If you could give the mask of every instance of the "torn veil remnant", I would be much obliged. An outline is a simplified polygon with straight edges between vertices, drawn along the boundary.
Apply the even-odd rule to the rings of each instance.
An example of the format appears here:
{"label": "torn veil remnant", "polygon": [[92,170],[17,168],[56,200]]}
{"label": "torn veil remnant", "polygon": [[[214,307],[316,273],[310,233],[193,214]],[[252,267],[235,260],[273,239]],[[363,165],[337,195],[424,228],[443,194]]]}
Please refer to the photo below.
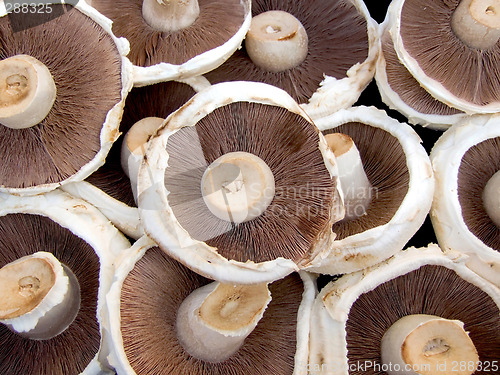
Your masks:
{"label": "torn veil remnant", "polygon": [[97,209],[60,191],[56,190],[42,195],[23,197],[0,194],[0,249],[0,276],[2,287],[0,305],[0,347],[1,355],[0,372],[4,374],[100,374],[109,369],[105,356],[109,350],[104,337],[108,322],[102,314],[105,295],[109,289],[113,277],[115,259],[121,251],[130,247],[130,243]]}
{"label": "torn veil remnant", "polygon": [[363,2],[355,0],[337,0],[325,1],[319,0],[283,1],[253,0],[252,5],[252,23],[245,39],[243,48],[237,51],[222,65],[205,76],[213,83],[244,80],[264,82],[282,88],[294,98],[313,119],[350,106],[355,103],[363,90],[373,78],[379,49],[378,26],[370,16]]}
{"label": "torn veil remnant", "polygon": [[442,1],[420,0],[397,0],[389,10],[393,19],[391,30],[394,46],[399,58],[414,77],[431,95],[446,104],[469,114],[478,113],[493,113],[500,111],[500,84],[498,79],[500,66],[499,62],[500,56],[500,7],[497,0],[458,0]]}
{"label": "torn veil remnant", "polygon": [[500,119],[498,115],[477,115],[464,120],[444,133],[435,144],[431,153],[431,158],[436,178],[436,187],[431,214],[432,221],[438,242],[443,249],[453,249],[468,254],[467,265],[484,277],[500,287],[500,228],[498,220],[499,204],[498,172],[500,168]]}
{"label": "torn veil remnant", "polygon": [[[110,331],[113,345],[110,361],[120,375],[130,375],[152,373],[160,367],[165,373],[188,374],[200,373],[211,374],[254,373],[259,374],[270,373],[284,375],[305,375],[308,352],[309,328],[309,313],[316,294],[313,277],[307,273],[293,274],[270,284],[236,285],[213,282],[191,271],[171,258],[147,237],[142,237],[123,256],[118,265],[115,280],[107,297],[111,327]],[[148,316],[147,321],[139,318],[144,316]]]}
{"label": "torn veil remnant", "polygon": [[[210,85],[201,75],[184,81],[169,81],[138,88],[133,88],[127,97],[119,130],[122,134],[113,145],[103,165],[83,181],[64,185],[63,189],[74,196],[85,200],[97,207],[104,213],[117,228],[130,237],[137,239],[144,234],[139,218],[135,195],[136,183],[132,182],[128,175],[128,157],[123,161],[122,150],[125,139],[131,139],[127,134],[133,127],[137,129],[139,134],[146,135],[139,125],[133,125],[148,117],[165,118],[185,103],[198,91]],[[132,165],[135,169],[134,176],[143,156],[139,154],[135,154],[130,159]],[[141,146],[135,151],[143,151],[147,146]],[[149,128],[151,132],[157,130]]]}
{"label": "torn veil remnant", "polygon": [[339,193],[333,153],[328,150],[326,141],[295,101],[284,91],[266,84],[251,82],[228,82],[215,85],[198,93],[184,106],[170,116],[150,141],[146,156],[139,171],[138,186],[139,213],[146,232],[169,254],[200,274],[224,282],[249,283],[268,282],[284,276],[310,262],[328,249],[331,238],[331,225],[343,216],[343,208]]}
{"label": "torn veil remnant", "polygon": [[330,253],[321,260],[307,267],[308,271],[333,275],[356,271],[373,265],[388,258],[404,248],[406,243],[419,229],[430,209],[434,190],[434,180],[430,160],[416,132],[408,125],[391,118],[383,111],[366,107],[353,107],[316,120],[315,123],[325,136],[330,147],[337,157],[337,167],[346,207],[346,218],[335,223],[332,228],[336,237],[332,243]]}
{"label": "torn veil remnant", "polygon": [[130,42],[131,49],[129,57],[135,66],[135,85],[142,86],[168,80],[185,79],[203,74],[219,66],[239,47],[250,25],[251,15],[250,10],[251,0],[171,0],[167,1],[147,0],[119,0],[111,2],[107,0],[92,0],[90,4],[113,21],[113,29],[116,35],[127,38]]}
{"label": "torn veil remnant", "polygon": [[22,14],[12,13],[0,16],[0,36],[2,40],[2,50],[0,57],[2,89],[0,93],[2,107],[0,114],[0,138],[3,160],[0,170],[0,191],[25,195],[48,191],[67,183],[84,179],[102,164],[116,136],[125,98],[131,87],[131,63],[125,58],[127,43],[114,37],[109,20],[81,1],[77,6],[64,12],[60,3],[51,5],[55,13],[61,10],[61,16],[51,19],[49,14],[36,14],[40,22],[47,18],[46,22],[14,32],[12,23],[29,24],[31,18]]}
{"label": "torn veil remnant", "polygon": [[497,334],[500,324],[500,290],[468,268],[464,263],[465,257],[460,253],[451,251],[443,253],[438,246],[432,244],[427,248],[411,248],[397,254],[389,260],[371,268],[344,276],[324,287],[315,301],[312,311],[310,369],[324,369],[313,373],[352,375],[372,375],[381,373],[407,375],[441,375],[456,362],[464,361],[470,365],[457,369],[456,373],[471,375],[482,364],[496,359],[500,350],[500,339]]}

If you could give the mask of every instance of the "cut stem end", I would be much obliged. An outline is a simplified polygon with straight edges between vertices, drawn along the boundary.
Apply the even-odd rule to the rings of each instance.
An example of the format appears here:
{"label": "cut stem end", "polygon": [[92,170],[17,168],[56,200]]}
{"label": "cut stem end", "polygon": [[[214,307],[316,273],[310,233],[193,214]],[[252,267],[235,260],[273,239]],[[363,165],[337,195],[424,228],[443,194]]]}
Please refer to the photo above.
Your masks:
{"label": "cut stem end", "polygon": [[261,215],[273,200],[275,192],[275,185],[273,173],[266,163],[260,158],[252,154],[244,152],[232,152],[224,155],[213,162],[206,170],[202,178],[201,187],[204,201],[211,212],[220,219],[235,223],[242,223],[253,219]]}
{"label": "cut stem end", "polygon": [[458,375],[471,375],[476,371],[479,358],[475,347],[468,334],[464,329],[464,325],[461,321],[444,319],[438,316],[424,315],[410,315],[402,318],[392,325],[382,338],[381,351],[382,362],[390,369],[389,375],[403,374],[408,375],[441,375],[453,366],[453,362],[474,364],[465,368],[456,369]]}
{"label": "cut stem end", "polygon": [[18,55],[0,61],[0,123],[10,128],[17,129],[29,128],[38,124],[48,115],[54,103],[56,96],[56,87],[52,75],[46,66],[38,60],[28,55]]}
{"label": "cut stem end", "polygon": [[453,14],[451,23],[452,29],[459,39],[460,39],[467,45],[472,48],[481,49],[488,49],[496,45],[500,37],[500,0],[462,0]]}
{"label": "cut stem end", "polygon": [[260,14],[252,18],[251,25],[245,39],[245,47],[248,54],[254,64],[266,70],[273,72],[278,72],[287,70],[295,67],[301,64],[307,56],[308,50],[308,37],[305,29],[298,19],[286,12],[282,11],[269,11]]}
{"label": "cut stem end", "polygon": [[495,224],[500,228],[500,170],[492,176],[486,185],[483,191],[483,204],[488,215]]}
{"label": "cut stem end", "polygon": [[144,20],[153,28],[160,31],[169,32],[175,32],[186,28],[193,24],[198,17],[200,12],[198,0],[143,0],[142,11]]}

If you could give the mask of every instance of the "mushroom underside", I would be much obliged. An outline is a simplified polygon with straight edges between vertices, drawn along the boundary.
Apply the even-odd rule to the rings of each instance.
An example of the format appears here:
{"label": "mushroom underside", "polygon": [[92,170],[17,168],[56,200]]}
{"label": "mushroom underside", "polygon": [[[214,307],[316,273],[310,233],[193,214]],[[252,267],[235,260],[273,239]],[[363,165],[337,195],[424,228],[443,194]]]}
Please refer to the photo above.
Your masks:
{"label": "mushroom underside", "polygon": [[463,100],[476,105],[482,105],[500,101],[500,82],[497,78],[500,74],[500,42],[487,49],[471,48],[459,39],[451,28],[451,20],[454,12],[460,2],[459,0],[452,0],[432,2],[424,0],[406,0],[403,5],[400,22],[401,26],[400,30],[405,49],[418,63],[423,72],[429,77],[443,86],[455,96]]}
{"label": "mushroom underside", "polygon": [[[343,220],[333,224],[333,232],[337,234],[336,240],[341,240],[345,238],[388,223],[396,213],[408,191],[410,178],[405,153],[398,139],[388,132],[376,127],[356,122],[350,122],[322,132],[325,134],[340,133],[346,134],[352,138],[360,153],[364,169],[372,187],[372,199],[365,214],[353,220]],[[381,144],[385,149],[381,152]]]}
{"label": "mushroom underside", "polygon": [[339,0],[327,2],[319,0],[312,0],[307,2],[293,1],[278,1],[272,2],[261,0],[253,0],[252,5],[252,15],[256,16],[264,12],[272,10],[281,10],[289,13],[296,17],[303,25],[308,35],[308,53],[305,59],[299,66],[280,72],[274,73],[263,69],[255,65],[248,56],[244,48],[237,51],[223,64],[218,68],[206,74],[207,79],[212,83],[243,80],[264,82],[281,88],[286,91],[299,103],[306,103],[324,79],[325,75],[339,79],[345,78],[348,70],[357,63],[363,62],[368,58],[369,48],[367,29],[367,21],[350,0]]}
{"label": "mushroom underside", "polygon": [[495,137],[484,141],[470,148],[463,156],[461,162],[458,175],[458,196],[464,221],[471,233],[481,240],[484,244],[495,250],[500,251],[500,228],[495,224],[486,211],[483,201],[483,190],[490,179],[496,172],[500,170],[500,137]]}
{"label": "mushroom underside", "polygon": [[87,16],[75,9],[65,12],[62,5],[53,4],[53,11],[61,13],[60,17],[52,19],[49,14],[39,16],[48,18],[47,23],[13,32],[13,23],[17,21],[29,23],[29,16],[25,21],[21,21],[24,14],[12,14],[0,18],[0,59],[22,54],[32,56],[46,65],[54,78],[57,90],[56,98],[52,108],[44,120],[33,127],[25,129],[12,129],[0,125],[0,142],[3,146],[0,150],[0,155],[3,161],[0,168],[0,185],[11,188],[23,188],[63,181],[77,172],[94,158],[101,148],[101,129],[108,113],[121,99],[121,56],[111,36]]}
{"label": "mushroom underside", "polygon": [[[170,162],[165,174],[165,186],[169,192],[168,202],[180,224],[193,238],[204,241],[209,245],[217,248],[217,252],[226,258],[244,262],[248,260],[262,262],[280,257],[296,260],[304,258],[317,241],[318,235],[324,231],[329,221],[335,186],[325,165],[323,156],[318,147],[318,130],[301,116],[280,107],[251,103],[238,102],[217,109],[201,120],[193,127],[184,127],[171,136],[166,144]],[[252,220],[237,224],[217,218],[205,205],[200,187],[203,174],[209,164],[225,154],[238,151],[250,153],[262,159],[273,172],[275,183],[274,199],[261,215]]]}
{"label": "mushroom underside", "polygon": [[83,240],[44,216],[21,214],[10,214],[0,218],[0,267],[24,256],[30,255],[41,250],[50,252],[62,263],[72,270],[79,282],[81,290],[81,303],[79,312],[72,324],[62,333],[49,340],[32,340],[22,337],[8,329],[5,325],[0,325],[0,374],[37,374],[44,375],[81,373],[97,354],[100,344],[99,324],[96,317],[100,262],[92,247]]}
{"label": "mushroom underside", "polygon": [[273,298],[259,323],[236,354],[221,363],[212,363],[199,360],[186,353],[179,342],[176,333],[176,312],[184,299],[194,290],[211,282],[194,273],[170,258],[158,248],[151,248],[136,264],[123,283],[120,308],[121,318],[121,330],[126,356],[131,366],[137,374],[153,373],[160,368],[163,372],[181,374],[240,374],[244,373],[279,374],[293,374],[293,369],[296,344],[296,328],[297,312],[302,298],[303,286],[300,278],[296,273],[269,286]]}
{"label": "mushroom underside", "polygon": [[[382,375],[387,372],[376,370],[381,368],[380,346],[383,335],[394,323],[403,317],[414,314],[427,314],[464,322],[465,328],[476,347],[481,364],[497,360],[500,349],[500,337],[497,333],[500,322],[499,308],[489,295],[476,286],[459,277],[454,271],[442,266],[427,265],[379,285],[374,289],[361,295],[352,305],[346,325],[348,358],[350,370],[349,374]],[[367,363],[378,364],[378,368],[368,368]],[[484,368],[474,374],[487,374]],[[360,368],[364,371],[355,370]]]}
{"label": "mushroom underside", "polygon": [[135,65],[144,66],[149,66],[164,62],[176,65],[180,65],[194,57],[222,45],[238,32],[245,19],[245,4],[239,0],[198,0],[200,13],[196,20],[189,27],[173,32],[164,32],[153,29],[143,18],[142,9],[143,0],[118,0],[111,2],[107,0],[93,0],[91,5],[108,17],[113,20],[113,30],[116,35],[124,37],[130,41],[131,47],[129,58]]}
{"label": "mushroom underside", "polygon": [[[170,81],[133,89],[127,97],[122,120],[120,124],[120,132],[125,135],[135,123],[147,117],[156,117],[165,118],[184,104],[193,96],[195,92],[191,86],[183,83]],[[137,207],[131,187],[129,179],[123,170],[120,159],[123,135],[113,145],[107,157],[104,165],[85,180],[100,189],[110,196],[132,207]]]}

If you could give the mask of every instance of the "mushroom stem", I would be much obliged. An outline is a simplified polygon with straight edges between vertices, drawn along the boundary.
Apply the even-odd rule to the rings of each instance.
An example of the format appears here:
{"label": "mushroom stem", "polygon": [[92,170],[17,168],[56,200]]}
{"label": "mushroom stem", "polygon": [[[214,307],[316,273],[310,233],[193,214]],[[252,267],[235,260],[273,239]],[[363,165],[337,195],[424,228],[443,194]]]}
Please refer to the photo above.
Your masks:
{"label": "mushroom stem", "polygon": [[500,171],[497,171],[490,179],[487,183],[483,191],[483,204],[488,215],[497,226],[500,227]]}
{"label": "mushroom stem", "polygon": [[365,173],[359,152],[352,139],[347,135],[339,133],[325,135],[329,148],[333,151],[337,161],[340,183],[344,196],[345,212],[345,220],[352,220],[365,215],[372,198],[373,189]]}
{"label": "mushroom stem", "polygon": [[0,61],[0,123],[10,128],[17,129],[21,129],[31,127],[37,125],[48,115],[54,103],[56,96],[56,88],[54,80],[50,72],[46,66],[38,60],[28,55],[17,55]]}
{"label": "mushroom stem", "polygon": [[138,171],[144,157],[146,150],[147,143],[150,137],[159,127],[163,123],[164,119],[155,117],[147,117],[135,123],[126,134],[123,140],[121,151],[121,164],[123,170],[130,180],[131,186],[136,201],[137,203],[137,185]]}
{"label": "mushroom stem", "polygon": [[[390,370],[386,371],[390,375],[402,374],[407,375],[439,375],[454,371],[460,375],[469,375],[475,372],[479,359],[475,346],[468,334],[464,329],[464,325],[461,321],[445,319],[437,316],[418,314],[403,317],[392,325],[383,336],[381,346],[381,357],[383,365]],[[467,367],[461,366],[452,371],[453,363],[466,363]]]}
{"label": "mushroom stem", "polygon": [[0,315],[0,322],[6,325],[14,332],[24,337],[35,340],[44,340],[52,338],[63,332],[74,320],[80,308],[80,289],[78,281],[69,268],[59,262],[50,252],[38,252],[31,255],[23,257],[6,265],[0,269]]}
{"label": "mushroom stem", "polygon": [[451,23],[452,29],[459,39],[460,39],[467,45],[472,48],[481,49],[487,49],[495,46],[500,38],[500,0],[461,0],[452,17]]}
{"label": "mushroom stem", "polygon": [[271,170],[263,160],[255,155],[244,152],[230,152],[220,157],[208,166],[202,177],[201,186],[204,201],[211,212],[220,219],[235,223],[240,223],[251,220],[262,214],[273,200],[275,192],[274,176]]}
{"label": "mushroom stem", "polygon": [[245,39],[245,47],[248,54],[254,64],[266,70],[273,72],[278,72],[293,68],[302,63],[306,57],[308,52],[308,37],[305,29],[299,20],[289,13],[282,11],[267,11],[252,18],[251,25]]}
{"label": "mushroom stem", "polygon": [[193,24],[199,15],[200,11],[199,7],[198,0],[143,0],[142,11],[144,20],[153,28],[160,31],[169,32],[175,32],[186,28]]}
{"label": "mushroom stem", "polygon": [[229,358],[239,350],[247,336],[254,330],[271,300],[271,296],[267,284],[237,285],[223,284],[218,282],[214,282],[192,292],[182,303],[177,313],[176,328],[180,343],[189,354],[199,359],[210,362],[221,362]]}

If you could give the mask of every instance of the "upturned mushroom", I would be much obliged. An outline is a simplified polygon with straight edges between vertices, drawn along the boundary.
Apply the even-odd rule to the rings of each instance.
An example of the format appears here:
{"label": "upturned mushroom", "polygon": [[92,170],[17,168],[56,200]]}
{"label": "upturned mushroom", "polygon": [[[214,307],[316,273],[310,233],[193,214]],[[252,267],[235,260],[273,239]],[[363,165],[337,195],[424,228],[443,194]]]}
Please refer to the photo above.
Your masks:
{"label": "upturned mushroom", "polygon": [[321,260],[307,267],[308,271],[333,275],[353,272],[373,265],[388,258],[402,249],[423,223],[430,209],[433,197],[434,179],[429,156],[421,144],[421,140],[415,131],[408,125],[391,118],[383,111],[370,107],[353,107],[316,120],[315,123],[322,132],[336,157],[340,184],[343,192],[346,215],[344,219],[334,223],[332,230],[336,236],[331,245],[331,251]]}
{"label": "upturned mushroom", "polygon": [[[0,54],[0,86],[0,136],[2,163],[0,170],[0,191],[21,194],[34,194],[48,191],[72,181],[81,181],[103,164],[105,158],[118,134],[118,127],[126,95],[131,87],[131,63],[124,57],[129,47],[126,41],[116,38],[111,32],[111,22],[82,1],[74,7],[60,4],[51,4],[51,12],[62,14],[53,20],[48,12],[28,17],[20,11],[7,14],[5,6],[0,17],[0,37],[2,41],[2,50]],[[35,16],[38,24],[30,27]]]}
{"label": "upturned mushroom", "polygon": [[454,249],[468,255],[467,265],[475,271],[498,286],[500,286],[500,222],[497,215],[500,210],[498,172],[500,168],[500,116],[479,115],[467,119],[451,128],[442,135],[436,143],[431,154],[431,158],[436,179],[436,187],[431,214],[432,221],[439,244],[444,249]]}
{"label": "upturned mushroom", "polygon": [[356,0],[335,0],[281,1],[253,0],[252,5],[252,23],[244,41],[244,48],[235,52],[224,64],[205,75],[211,83],[245,80],[262,82],[274,85],[287,91],[313,119],[319,116],[329,114],[339,109],[348,107],[355,103],[362,91],[373,78],[379,48],[378,33],[378,25],[370,16],[364,2]]}
{"label": "upturned mushroom", "polygon": [[401,61],[419,83],[433,96],[444,103],[467,113],[493,113],[500,111],[500,84],[498,80],[500,66],[498,62],[500,58],[500,4],[495,0],[458,0],[442,1],[420,0],[396,0],[390,10],[393,21],[391,31],[395,49]]}
{"label": "upturned mushroom", "polygon": [[326,286],[316,298],[311,315],[309,374],[351,374],[428,375],[457,374],[466,375],[498,371],[497,357],[500,350],[500,338],[497,333],[500,326],[500,290],[465,266],[466,255],[451,251],[443,253],[438,246],[432,244],[427,248],[409,248],[375,267],[344,276]]}
{"label": "upturned mushroom", "polygon": [[375,78],[379,92],[384,103],[392,109],[396,110],[405,116],[410,124],[417,124],[437,130],[445,130],[465,117],[466,114],[439,101],[424,89],[400,61],[394,48],[393,42],[389,31],[391,19],[390,16],[394,12],[388,12],[386,19],[380,26],[380,34],[381,48],[377,63]]}
{"label": "upturned mushroom", "polygon": [[271,284],[236,285],[213,282],[191,271],[171,258],[146,236],[136,242],[129,251],[124,252],[118,264],[115,280],[107,297],[113,347],[110,360],[119,375],[145,374],[159,371],[163,373],[192,374],[200,372],[206,374],[285,374],[306,375],[306,368],[297,366],[308,361],[309,313],[316,294],[314,278],[307,274],[293,274]]}
{"label": "upturned mushroom", "polygon": [[[123,135],[115,142],[108,155],[105,164],[83,181],[74,183],[66,184],[63,189],[74,196],[84,199],[101,210],[117,228],[132,238],[137,239],[144,234],[139,218],[135,194],[137,181],[136,175],[138,167],[142,159],[142,154],[146,148],[145,144],[150,136],[168,115],[184,104],[197,92],[209,85],[208,81],[201,76],[180,82],[176,81],[165,82],[138,88],[133,88],[127,97],[119,130]],[[152,124],[152,126],[143,127],[145,118],[151,119],[146,124]],[[131,175],[128,170],[130,165],[134,170]]]}
{"label": "upturned mushroom", "polygon": [[129,56],[134,65],[135,86],[142,86],[163,81],[185,79],[203,74],[222,64],[234,51],[240,47],[251,22],[251,0],[119,0],[111,2],[107,0],[92,0],[90,4],[113,21],[113,29],[116,35],[124,37],[130,41],[131,49]]}
{"label": "upturned mushroom", "polygon": [[299,106],[286,92],[270,85],[253,82],[228,82],[215,85],[198,93],[185,105],[171,115],[149,142],[149,146],[139,172],[138,185],[139,214],[146,233],[173,257],[204,276],[224,282],[240,284],[266,282],[278,279],[308,264],[328,250],[331,239],[331,225],[344,215],[333,154],[328,148],[325,139]]}
{"label": "upturned mushroom", "polygon": [[0,293],[0,373],[5,374],[100,374],[111,371],[106,360],[107,353],[110,349],[106,343],[107,318],[102,314],[104,299],[113,279],[115,259],[120,252],[129,248],[131,243],[95,208],[58,190],[41,195],[22,197],[0,194],[0,230],[1,236],[0,267],[0,282],[2,286]]}

